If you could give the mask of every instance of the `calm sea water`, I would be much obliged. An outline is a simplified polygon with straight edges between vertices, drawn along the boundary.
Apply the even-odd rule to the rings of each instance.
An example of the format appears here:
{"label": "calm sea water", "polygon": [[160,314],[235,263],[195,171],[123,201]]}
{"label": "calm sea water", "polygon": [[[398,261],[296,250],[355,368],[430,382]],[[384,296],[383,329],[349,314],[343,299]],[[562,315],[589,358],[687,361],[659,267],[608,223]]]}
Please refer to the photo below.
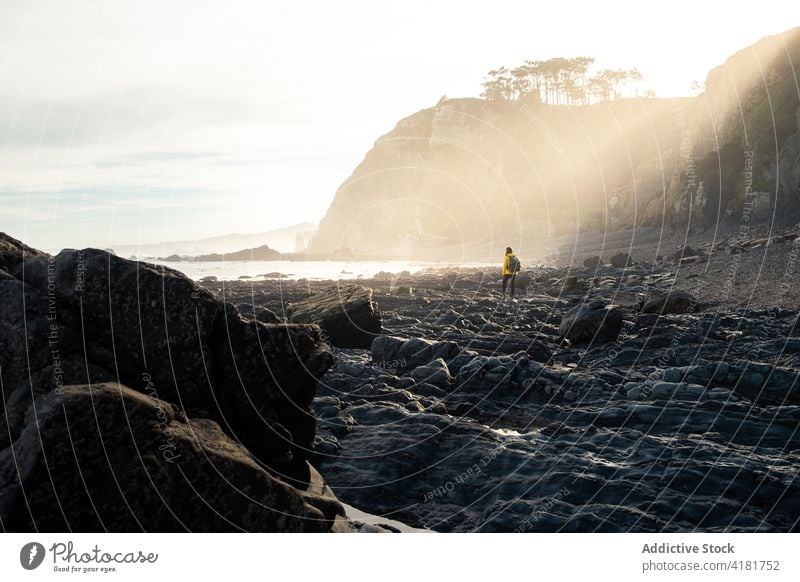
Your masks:
{"label": "calm sea water", "polygon": [[182,272],[193,280],[200,280],[205,277],[214,276],[221,280],[236,280],[241,278],[249,280],[262,280],[277,278],[281,274],[290,279],[304,279],[329,280],[369,278],[380,272],[399,273],[405,271],[415,273],[428,268],[463,267],[474,267],[483,268],[489,266],[482,263],[465,263],[456,265],[445,263],[393,261],[310,261],[306,262],[284,261],[235,261],[213,262],[174,262],[150,261],[161,264]]}

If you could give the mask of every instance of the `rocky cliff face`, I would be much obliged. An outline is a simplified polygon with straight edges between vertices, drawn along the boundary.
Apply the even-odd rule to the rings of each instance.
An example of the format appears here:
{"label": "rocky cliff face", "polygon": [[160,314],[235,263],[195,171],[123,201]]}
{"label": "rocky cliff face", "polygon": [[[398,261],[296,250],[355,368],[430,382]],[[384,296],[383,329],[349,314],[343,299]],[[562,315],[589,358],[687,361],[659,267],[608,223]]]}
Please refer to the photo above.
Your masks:
{"label": "rocky cliff face", "polygon": [[688,223],[705,227],[722,219],[745,225],[789,218],[800,210],[800,89],[797,81],[800,70],[800,27],[769,37],[731,56],[723,65],[712,70],[707,77],[704,91],[682,117],[680,153],[668,190],[667,211],[671,221],[676,227]]}
{"label": "rocky cliff face", "polygon": [[492,102],[475,99],[442,100],[437,106],[414,113],[380,139],[338,191],[310,247],[313,253],[343,249],[407,259],[429,248],[457,247],[474,242],[496,243],[500,247],[519,241],[588,228],[612,228],[634,225],[706,226],[719,219],[735,220],[750,201],[763,219],[777,206],[785,213],[797,211],[800,182],[800,141],[796,74],[800,57],[800,28],[764,40],[738,53],[708,76],[705,93],[695,99],[632,99],[583,107],[549,106],[532,101]]}
{"label": "rocky cliff face", "polygon": [[[606,204],[615,204],[614,198],[645,169],[647,181],[674,157],[679,135],[674,120],[676,103],[664,100],[636,100],[578,108],[554,107],[534,102],[488,102],[475,99],[449,100],[402,120],[394,130],[379,140],[350,178],[341,186],[311,245],[315,252],[347,247],[357,251],[375,251],[400,258],[411,256],[424,248],[502,239],[500,243],[564,230],[579,224],[602,220]],[[639,208],[625,208],[625,216],[643,212],[656,190],[639,200]],[[666,181],[654,180],[659,188]]]}

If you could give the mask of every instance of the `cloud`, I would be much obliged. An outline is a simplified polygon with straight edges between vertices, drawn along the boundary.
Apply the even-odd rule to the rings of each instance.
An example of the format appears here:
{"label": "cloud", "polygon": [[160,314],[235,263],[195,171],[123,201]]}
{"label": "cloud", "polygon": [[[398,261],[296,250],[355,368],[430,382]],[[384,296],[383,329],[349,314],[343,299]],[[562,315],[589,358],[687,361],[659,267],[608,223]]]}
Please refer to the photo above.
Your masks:
{"label": "cloud", "polygon": [[224,163],[224,157],[220,152],[200,151],[163,151],[152,150],[112,156],[90,162],[91,167],[100,169],[113,168],[127,168],[141,166],[150,166],[155,163],[167,163],[197,161],[217,163]]}
{"label": "cloud", "polygon": [[[190,139],[226,127],[249,124],[262,125],[270,115],[281,114],[280,108],[289,106],[278,102],[255,103],[250,99],[225,95],[193,95],[184,87],[157,88],[140,86],[99,91],[82,95],[71,95],[46,98],[19,93],[0,93],[0,134],[13,134],[11,141],[15,147],[48,148],[78,148],[87,146],[127,144],[131,142],[150,140],[152,144],[165,140]],[[291,120],[289,116],[283,120],[287,125]]]}

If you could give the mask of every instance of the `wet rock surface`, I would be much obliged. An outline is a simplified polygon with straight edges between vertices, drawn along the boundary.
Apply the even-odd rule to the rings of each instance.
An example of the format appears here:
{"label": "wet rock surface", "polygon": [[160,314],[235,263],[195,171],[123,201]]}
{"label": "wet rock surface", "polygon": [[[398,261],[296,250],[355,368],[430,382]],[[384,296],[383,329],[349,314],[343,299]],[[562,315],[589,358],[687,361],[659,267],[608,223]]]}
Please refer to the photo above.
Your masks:
{"label": "wet rock surface", "polygon": [[96,249],[65,250],[54,257],[37,251],[0,234],[0,413],[0,522],[4,529],[63,531],[185,531],[341,531],[355,528],[309,462],[315,439],[314,399],[319,379],[334,361],[317,325],[262,324],[261,319],[277,320],[277,315],[246,318],[233,306],[170,268],[126,260]]}
{"label": "wet rock surface", "polygon": [[642,307],[641,311],[646,314],[654,313],[661,314],[679,314],[688,313],[701,310],[697,300],[691,294],[678,290],[670,290],[665,293],[655,293],[647,299]]}
{"label": "wet rock surface", "polygon": [[273,476],[242,447],[223,433],[218,424],[206,419],[191,419],[179,412],[176,406],[117,384],[69,386],[40,398],[36,406],[37,421],[29,421],[12,446],[0,452],[0,511],[6,531],[204,531],[347,531],[348,525],[342,505],[323,491],[321,478],[316,473],[303,491]]}
{"label": "wet rock surface", "polygon": [[561,335],[575,342],[589,343],[595,341],[602,342],[616,340],[622,327],[623,320],[620,307],[609,303],[600,298],[596,298],[586,303],[578,306],[563,316],[559,329]]}
{"label": "wet rock surface", "polygon": [[[54,258],[3,238],[0,294],[3,411],[0,435],[0,507],[6,527],[60,529],[67,520],[79,529],[191,529],[293,531],[352,531],[362,527],[346,518],[337,498],[372,514],[437,531],[797,531],[800,508],[797,468],[800,454],[800,338],[797,303],[780,286],[750,302],[734,302],[746,292],[720,280],[715,261],[730,268],[732,238],[711,246],[699,240],[654,262],[635,255],[620,268],[603,261],[528,268],[515,300],[501,297],[495,270],[449,269],[382,275],[367,281],[204,281],[198,286],[171,269],[127,261],[99,251],[65,251]],[[130,489],[97,489],[101,509],[88,513],[67,457],[63,478],[47,484],[41,478],[46,451],[61,454],[67,429],[85,445],[78,462],[106,485],[108,462],[115,472],[128,468],[132,487],[156,471],[156,488],[169,490],[177,517],[147,518],[157,500],[142,497],[131,516],[110,511]],[[325,347],[323,332],[315,325],[287,325],[304,304],[310,321],[319,321],[332,288],[358,289],[374,313],[380,313],[381,333],[372,330],[368,347]],[[224,509],[222,522],[185,503],[172,465],[158,449],[166,424],[173,435],[169,455],[180,455],[193,472],[189,483]],[[794,280],[786,269],[798,239],[784,232],[781,241],[741,253],[733,281],[753,273],[747,258],[763,247],[779,258],[779,266],[762,259],[752,266],[773,272],[785,261],[781,282]],[[246,512],[244,499],[266,506],[286,504],[290,520],[267,509]],[[96,461],[108,436],[123,460]],[[30,491],[38,517],[19,511],[22,491]],[[157,450],[137,465],[134,440]],[[124,420],[123,408],[135,420],[123,434],[106,435]],[[50,502],[56,495],[74,505],[64,515]],[[101,421],[84,416],[92,404],[104,407]],[[231,482],[246,496],[223,494]],[[29,459],[22,474],[12,460]],[[34,439],[36,426],[53,427]]]}
{"label": "wet rock surface", "polygon": [[380,313],[372,296],[372,290],[359,285],[341,286],[319,292],[302,301],[288,305],[289,319],[292,323],[309,323],[319,325],[328,341],[336,347],[349,348],[370,348],[373,339],[382,332]]}
{"label": "wet rock surface", "polygon": [[[782,308],[744,304],[735,310],[719,285],[692,286],[697,279],[682,276],[685,248],[679,257],[669,256],[655,264],[633,257],[634,263],[619,268],[587,260],[588,265],[534,268],[515,302],[500,298],[494,272],[445,270],[368,281],[380,306],[385,332],[367,349],[335,349],[336,364],[322,379],[314,407],[319,418],[313,461],[340,498],[370,512],[440,531],[797,531],[800,514],[800,482],[796,471],[800,457],[800,346],[797,305],[784,300]],[[322,281],[285,281],[278,292],[266,284],[243,284],[240,292],[254,293],[262,304],[280,314],[281,298],[313,294]],[[605,310],[611,305],[616,315],[612,332],[569,337],[567,322],[582,310]],[[691,265],[704,266],[715,259],[709,252],[703,262]]]}

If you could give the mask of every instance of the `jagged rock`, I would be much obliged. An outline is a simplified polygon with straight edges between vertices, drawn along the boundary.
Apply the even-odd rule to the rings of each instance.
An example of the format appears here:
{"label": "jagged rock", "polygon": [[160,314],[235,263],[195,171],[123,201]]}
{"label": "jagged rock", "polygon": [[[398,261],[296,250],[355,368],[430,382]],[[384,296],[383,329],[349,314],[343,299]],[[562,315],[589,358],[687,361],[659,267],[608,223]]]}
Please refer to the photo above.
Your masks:
{"label": "jagged rock", "polygon": [[673,255],[673,259],[676,261],[680,261],[683,257],[696,257],[699,253],[695,251],[690,245],[685,245],[678,248]]}
{"label": "jagged rock", "polygon": [[20,241],[0,231],[0,270],[11,271],[21,262],[28,257],[45,256],[44,252],[31,248]]}
{"label": "jagged rock", "polygon": [[[539,362],[548,361],[552,355],[552,351],[546,343],[538,339],[533,339],[527,336],[511,333],[503,333],[503,330],[498,330],[498,336],[476,337],[471,339],[468,343],[469,352],[485,355],[495,355],[508,356],[522,352],[528,357]],[[452,361],[447,363],[452,367]]]}
{"label": "jagged rock", "polygon": [[562,319],[559,330],[560,335],[578,343],[614,341],[619,334],[622,326],[622,311],[619,306],[607,303],[600,299],[594,299],[588,303],[580,305],[565,315]]}
{"label": "jagged rock", "polygon": [[276,314],[271,310],[265,307],[260,307],[254,306],[248,303],[241,303],[236,306],[241,315],[247,319],[253,319],[262,323],[271,324],[280,323],[280,320]]}
{"label": "jagged rock", "polygon": [[[16,306],[24,294],[29,309],[27,327],[35,333],[28,351],[33,353],[36,370],[53,364],[53,356],[45,341],[54,336],[60,359],[85,358],[98,367],[112,372],[122,384],[178,404],[190,414],[212,418],[267,464],[302,466],[313,441],[314,419],[311,407],[317,379],[331,366],[332,356],[324,349],[318,328],[311,326],[269,326],[242,318],[237,310],[196,285],[180,273],[166,267],[129,261],[95,249],[61,251],[56,257],[40,256],[26,259],[13,273],[18,278],[25,272],[25,287],[10,288],[2,303]],[[22,309],[1,311],[4,318],[21,327]],[[83,376],[72,378],[64,376],[63,384],[87,381]],[[9,373],[20,366],[19,358],[14,358]],[[8,339],[0,336],[0,347]]]}
{"label": "jagged rock", "polygon": [[428,383],[438,387],[442,387],[447,388],[450,384],[452,380],[448,366],[442,358],[437,359],[425,365],[419,366],[410,372],[410,376],[416,381],[420,383]]}
{"label": "jagged rock", "polygon": [[265,308],[261,308],[256,310],[256,314],[255,319],[262,323],[271,324],[275,324],[280,323],[280,320],[276,314],[272,310]]}
{"label": "jagged rock", "polygon": [[379,336],[372,342],[371,351],[373,362],[385,367],[394,368],[402,372],[410,370],[429,363],[440,358],[446,363],[460,354],[461,350],[455,342],[437,342],[420,338],[407,339],[390,336]]}
{"label": "jagged rock", "polygon": [[683,385],[681,383],[665,382],[657,382],[652,387],[652,397],[658,399],[668,399],[673,397]]}
{"label": "jagged rock", "polygon": [[641,399],[642,395],[642,386],[638,383],[626,383],[626,398],[629,400],[637,400]]}
{"label": "jagged rock", "polygon": [[595,256],[587,257],[583,262],[584,267],[593,269],[599,267],[602,263],[601,257],[597,255],[593,255]]}
{"label": "jagged rock", "polygon": [[618,268],[624,268],[634,264],[629,254],[625,253],[618,253],[611,256],[609,260],[611,265]]}
{"label": "jagged rock", "polygon": [[646,314],[682,314],[692,312],[696,312],[700,310],[700,306],[696,299],[691,295],[682,291],[672,289],[668,293],[655,295],[651,296],[644,304],[641,311]]}
{"label": "jagged rock", "polygon": [[588,284],[586,280],[580,279],[575,276],[569,276],[564,278],[562,287],[561,291],[564,293],[581,293],[585,292],[588,288]]}
{"label": "jagged rock", "polygon": [[[332,364],[332,357],[322,341],[319,328],[311,325],[269,325],[242,318],[236,309],[170,268],[130,261],[98,249],[66,250],[54,257],[8,241],[4,236],[4,270],[0,269],[0,367],[4,397],[0,417],[0,448],[6,448],[21,438],[29,421],[25,415],[32,403],[61,392],[69,385],[117,381],[152,399],[174,404],[182,415],[216,423],[231,439],[242,444],[259,463],[300,487],[314,476],[306,461],[312,451],[316,423],[312,406],[318,379]],[[133,458],[135,451],[119,450],[116,454]],[[5,489],[14,483],[2,482]]]}
{"label": "jagged rock", "polygon": [[246,303],[242,302],[235,305],[240,314],[244,317],[248,319],[255,319],[255,307],[250,303]]}
{"label": "jagged rock", "polygon": [[311,323],[319,325],[333,346],[343,348],[369,348],[376,336],[382,333],[381,319],[377,304],[373,300],[372,290],[362,286],[348,286],[334,289],[313,296],[303,301],[291,304],[289,311],[290,321],[294,323]]}
{"label": "jagged rock", "polygon": [[115,383],[64,387],[37,400],[28,411],[26,425],[13,446],[0,452],[0,521],[6,531],[74,532],[173,531],[348,531],[349,527],[343,507],[330,495],[323,495],[318,473],[302,491],[282,481],[263,469],[247,450],[226,435],[214,421],[187,418],[173,405]]}

